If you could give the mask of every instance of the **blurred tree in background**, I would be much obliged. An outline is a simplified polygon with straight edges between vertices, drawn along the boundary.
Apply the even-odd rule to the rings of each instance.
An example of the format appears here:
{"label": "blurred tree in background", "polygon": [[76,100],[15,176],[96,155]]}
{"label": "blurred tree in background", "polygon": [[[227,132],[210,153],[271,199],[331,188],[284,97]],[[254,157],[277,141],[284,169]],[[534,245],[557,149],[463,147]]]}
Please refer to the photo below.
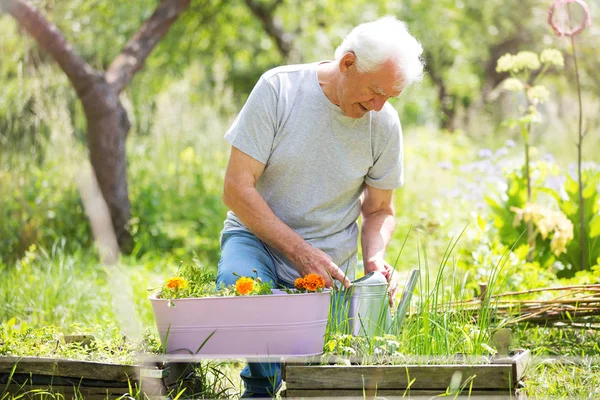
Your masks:
{"label": "blurred tree in background", "polygon": [[[97,237],[105,236],[105,250],[110,258],[115,259],[119,248],[128,249],[132,246],[131,237],[126,227],[131,216],[128,192],[125,143],[130,127],[128,116],[118,96],[130,81],[135,73],[140,70],[149,54],[166,33],[171,25],[189,4],[189,0],[170,0],[161,2],[149,18],[145,20],[132,39],[127,42],[122,50],[112,61],[105,72],[99,72],[83,60],[55,26],[51,23],[28,0],[0,0],[0,7],[14,17],[15,19],[58,64],[74,87],[86,116],[88,149],[94,172],[91,176],[96,178],[101,192],[94,197],[103,197],[108,208],[108,215],[96,218],[90,214],[101,212],[97,201],[95,207],[86,207]],[[106,220],[110,218],[111,222],[105,221],[102,228],[93,222],[102,218]]]}

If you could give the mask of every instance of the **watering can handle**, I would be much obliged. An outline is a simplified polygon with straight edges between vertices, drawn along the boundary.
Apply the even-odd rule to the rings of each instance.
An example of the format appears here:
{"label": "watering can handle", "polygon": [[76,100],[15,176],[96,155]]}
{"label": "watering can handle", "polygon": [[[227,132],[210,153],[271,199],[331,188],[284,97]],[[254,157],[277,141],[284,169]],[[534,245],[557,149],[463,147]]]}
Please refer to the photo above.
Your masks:
{"label": "watering can handle", "polygon": [[416,284],[419,278],[419,269],[413,269],[409,277],[404,289],[401,300],[399,304],[395,313],[394,319],[390,325],[390,331],[394,330],[398,331],[401,326],[406,315],[407,310],[411,299],[413,295]]}

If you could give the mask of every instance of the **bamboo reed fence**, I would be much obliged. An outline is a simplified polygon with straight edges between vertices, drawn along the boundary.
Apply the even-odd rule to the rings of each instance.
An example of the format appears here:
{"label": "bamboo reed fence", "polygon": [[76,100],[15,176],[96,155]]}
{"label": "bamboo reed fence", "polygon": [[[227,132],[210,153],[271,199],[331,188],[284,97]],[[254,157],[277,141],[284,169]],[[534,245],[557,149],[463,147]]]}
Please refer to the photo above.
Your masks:
{"label": "bamboo reed fence", "polygon": [[[576,285],[535,289],[491,295],[486,294],[485,286],[482,290],[482,295],[474,299],[449,303],[444,305],[443,308],[471,312],[476,319],[483,307],[490,309],[492,316],[498,319],[505,319],[507,324],[513,324],[524,322],[539,324],[555,324],[560,322],[578,326],[584,326],[593,329],[600,329],[600,284],[591,284],[587,285]],[[520,297],[531,296],[535,298],[520,299]]]}

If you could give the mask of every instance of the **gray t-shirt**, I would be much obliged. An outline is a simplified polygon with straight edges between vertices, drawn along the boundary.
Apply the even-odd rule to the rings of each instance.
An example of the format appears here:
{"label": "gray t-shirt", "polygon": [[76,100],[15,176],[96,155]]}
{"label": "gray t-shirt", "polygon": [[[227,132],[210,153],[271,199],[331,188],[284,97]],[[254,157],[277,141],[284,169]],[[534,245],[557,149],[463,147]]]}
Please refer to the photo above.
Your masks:
{"label": "gray t-shirt", "polygon": [[[327,253],[340,268],[352,277],[357,259],[358,218],[361,211],[360,197],[366,184],[377,189],[395,189],[403,184],[401,125],[396,110],[387,102],[380,112],[370,111],[358,120],[344,115],[339,107],[330,102],[320,87],[317,76],[317,63],[274,68],[263,74],[251,93],[246,103],[224,137],[234,146],[266,166],[256,185],[257,190],[276,215],[309,243]],[[294,265],[282,254],[267,245],[274,259],[279,279],[292,283],[299,275]],[[248,230],[235,214],[229,210],[224,225],[223,233],[239,230]]]}

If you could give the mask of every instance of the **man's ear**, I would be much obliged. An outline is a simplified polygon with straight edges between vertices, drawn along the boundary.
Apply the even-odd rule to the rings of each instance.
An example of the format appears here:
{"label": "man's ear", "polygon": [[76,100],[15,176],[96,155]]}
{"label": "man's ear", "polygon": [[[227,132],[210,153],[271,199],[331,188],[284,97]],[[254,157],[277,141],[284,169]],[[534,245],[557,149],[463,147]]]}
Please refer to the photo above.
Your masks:
{"label": "man's ear", "polygon": [[352,52],[346,52],[342,57],[339,64],[339,69],[342,74],[345,74],[356,68],[356,55]]}

